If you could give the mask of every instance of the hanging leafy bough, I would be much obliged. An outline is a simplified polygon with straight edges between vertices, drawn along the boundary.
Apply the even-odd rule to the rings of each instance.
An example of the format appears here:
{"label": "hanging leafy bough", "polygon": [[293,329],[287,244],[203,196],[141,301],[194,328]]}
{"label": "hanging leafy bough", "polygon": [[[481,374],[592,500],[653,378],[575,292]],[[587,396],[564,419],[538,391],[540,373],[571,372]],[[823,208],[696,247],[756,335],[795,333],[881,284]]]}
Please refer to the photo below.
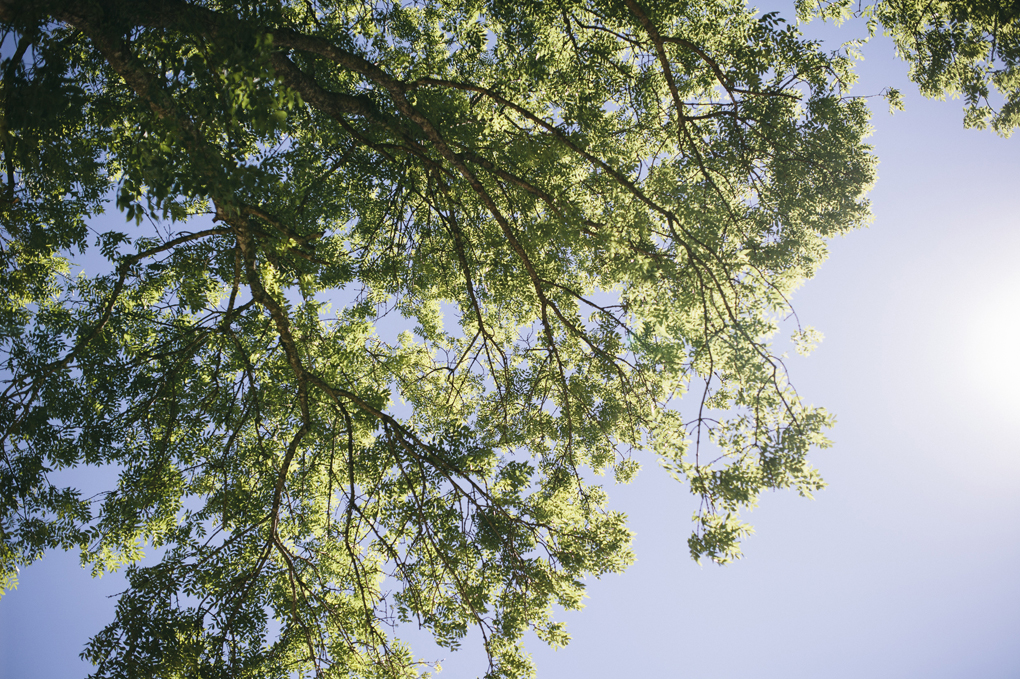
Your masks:
{"label": "hanging leafy bough", "polygon": [[[847,58],[826,54],[771,15],[758,19],[739,2],[349,2],[4,2],[2,246],[8,293],[3,299],[2,517],[4,582],[50,547],[77,548],[99,573],[137,560],[146,541],[163,553],[158,565],[130,567],[115,621],[92,640],[85,653],[99,676],[415,676],[424,666],[396,636],[395,626],[414,620],[452,649],[471,627],[480,630],[493,676],[526,677],[532,670],[519,640],[529,628],[554,646],[569,639],[551,610],[579,607],[585,576],[620,571],[631,561],[630,532],[591,473],[631,480],[641,459],[657,460],[702,499],[690,545],[693,556],[729,561],[747,528],[736,516],[765,489],[792,487],[807,495],[822,484],[805,455],[824,441],[828,415],[801,402],[768,344],[792,292],[825,258],[824,240],[867,221],[865,193],[874,175],[864,103],[844,95],[852,76]],[[97,236],[109,273],[73,274],[91,239],[87,225],[112,187],[129,220],[159,227]],[[120,473],[116,487],[92,500],[49,482],[50,470],[110,464]],[[389,310],[415,328],[385,342],[376,325]]]}
{"label": "hanging leafy bough", "polygon": [[[1020,121],[1020,0],[884,0],[869,4],[847,0],[797,0],[797,13],[800,20],[808,21],[816,17],[841,23],[848,18],[864,18],[867,22],[869,39],[880,30],[892,38],[898,55],[910,64],[910,79],[917,84],[921,93],[928,98],[964,97],[965,127],[983,129],[989,126],[1000,136],[1009,137]],[[901,108],[899,92],[890,89],[890,100],[894,108]]]}

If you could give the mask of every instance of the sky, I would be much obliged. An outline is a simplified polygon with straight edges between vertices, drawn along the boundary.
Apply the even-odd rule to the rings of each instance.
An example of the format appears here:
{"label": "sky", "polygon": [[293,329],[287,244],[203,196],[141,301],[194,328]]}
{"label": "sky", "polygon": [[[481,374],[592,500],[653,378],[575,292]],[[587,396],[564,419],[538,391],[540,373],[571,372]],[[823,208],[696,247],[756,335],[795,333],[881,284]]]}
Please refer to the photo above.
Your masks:
{"label": "sky", "polygon": [[[790,357],[791,378],[804,399],[836,413],[832,447],[812,456],[829,485],[810,502],[791,492],[769,493],[749,516],[756,533],[743,543],[744,559],[724,567],[691,562],[686,544],[695,500],[649,458],[634,484],[609,488],[613,507],[629,514],[638,561],[624,573],[589,582],[586,610],[561,615],[574,639],[568,647],[553,652],[534,638],[528,644],[542,678],[642,676],[711,679],[781,678],[1014,679],[1020,676],[1020,273],[1020,134],[1007,141],[987,131],[963,130],[960,101],[934,102],[920,98],[886,40],[867,45],[857,94],[873,94],[892,84],[905,93],[907,110],[890,117],[882,100],[873,100],[875,135],[870,139],[880,160],[878,184],[872,193],[873,225],[830,243],[830,260],[792,299],[802,322],[820,329],[826,338],[809,358]],[[84,677],[89,667],[77,658],[86,640],[112,618],[113,595],[124,587],[117,575],[93,580],[72,555],[55,553],[21,572],[18,589],[0,600],[0,679]],[[461,653],[435,652],[445,669],[438,677],[475,677],[485,672],[485,661],[470,638]]]}

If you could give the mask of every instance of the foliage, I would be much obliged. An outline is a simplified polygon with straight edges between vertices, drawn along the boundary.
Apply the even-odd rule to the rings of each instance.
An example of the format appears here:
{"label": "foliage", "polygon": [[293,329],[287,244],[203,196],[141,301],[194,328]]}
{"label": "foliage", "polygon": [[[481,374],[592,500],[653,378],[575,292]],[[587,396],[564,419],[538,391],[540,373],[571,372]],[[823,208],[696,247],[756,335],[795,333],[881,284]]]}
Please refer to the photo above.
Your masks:
{"label": "foliage", "polygon": [[[4,585],[48,548],[78,548],[97,573],[136,562],[147,544],[160,550],[156,565],[131,565],[115,619],[85,651],[99,677],[416,676],[424,665],[398,637],[400,623],[417,623],[453,649],[471,627],[480,629],[493,676],[524,677],[532,671],[520,639],[529,628],[553,646],[569,639],[552,610],[579,608],[586,577],[622,570],[632,559],[624,515],[609,509],[598,475],[629,482],[643,460],[657,460],[702,499],[690,545],[695,558],[732,559],[747,528],[737,516],[766,489],[792,487],[807,495],[822,485],[805,456],[824,441],[829,415],[800,401],[770,343],[792,292],[825,258],[824,240],[867,221],[865,192],[874,177],[865,105],[844,92],[853,79],[846,55],[825,53],[771,13],[759,18],[740,2],[422,0],[414,2],[90,2],[86,0],[3,1],[3,261],[7,290],[0,309],[5,388],[0,406],[0,523]],[[52,481],[54,471],[103,466],[119,474],[116,487],[92,499]],[[130,224],[123,232],[88,233],[111,190]],[[386,315],[414,327],[393,338]]]}
{"label": "foliage", "polygon": [[965,104],[965,126],[985,129],[989,124],[1000,135],[1008,137],[1020,122],[1020,3],[1015,0],[885,0],[869,5],[851,0],[821,1],[797,0],[799,18],[807,20],[814,16],[841,21],[849,16],[867,17],[872,36],[881,24],[884,33],[892,37],[898,54],[910,64],[910,77],[926,97],[963,96]]}

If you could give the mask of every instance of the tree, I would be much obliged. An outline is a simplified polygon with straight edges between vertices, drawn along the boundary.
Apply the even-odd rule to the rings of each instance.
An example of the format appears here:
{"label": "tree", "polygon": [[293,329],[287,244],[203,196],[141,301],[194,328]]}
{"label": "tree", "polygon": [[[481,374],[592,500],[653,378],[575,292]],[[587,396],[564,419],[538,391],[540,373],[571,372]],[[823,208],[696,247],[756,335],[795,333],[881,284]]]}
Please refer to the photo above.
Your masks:
{"label": "tree", "polygon": [[870,36],[874,36],[880,24],[884,33],[893,39],[898,55],[910,63],[910,76],[925,97],[963,96],[965,104],[965,125],[982,129],[990,125],[1000,135],[1008,137],[1020,123],[1020,4],[1014,0],[885,0],[869,5],[849,0],[821,1],[797,0],[797,11],[800,19],[808,21],[816,16],[840,22],[851,17],[867,17]]}
{"label": "tree", "polygon": [[[825,53],[772,14],[758,18],[740,2],[600,2],[113,2],[3,0],[3,258],[7,291],[0,316],[4,356],[0,522],[4,584],[49,548],[77,549],[97,573],[134,563],[146,542],[163,553],[158,565],[130,565],[115,619],[86,648],[99,676],[414,676],[422,666],[393,626],[414,621],[453,649],[471,626],[481,630],[493,677],[529,674],[520,638],[528,628],[553,645],[569,639],[551,612],[579,606],[585,576],[622,570],[631,559],[625,516],[609,510],[597,474],[630,481],[642,460],[656,460],[702,499],[690,545],[693,556],[731,560],[747,528],[737,516],[766,489],[792,487],[807,495],[823,484],[805,458],[831,420],[825,412],[802,403],[769,343],[789,308],[788,295],[823,261],[825,239],[864,223],[875,164],[866,145],[867,108],[845,91],[852,78],[848,56]],[[52,470],[108,464],[119,473],[116,487],[94,499],[50,482]],[[122,232],[89,233],[110,191],[133,226]],[[414,327],[390,339],[378,328],[388,313]],[[75,268],[97,247],[108,268],[98,274]]]}

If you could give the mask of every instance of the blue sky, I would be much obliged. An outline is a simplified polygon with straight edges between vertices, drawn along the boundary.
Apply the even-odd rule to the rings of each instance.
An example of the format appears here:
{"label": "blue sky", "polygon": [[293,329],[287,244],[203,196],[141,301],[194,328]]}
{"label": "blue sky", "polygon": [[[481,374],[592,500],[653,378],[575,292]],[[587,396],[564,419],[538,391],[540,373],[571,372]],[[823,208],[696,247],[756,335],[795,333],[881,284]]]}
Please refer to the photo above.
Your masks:
{"label": "blue sky", "polygon": [[[744,544],[744,560],[725,567],[693,564],[685,547],[694,505],[690,495],[649,460],[632,486],[611,488],[614,506],[630,514],[638,560],[626,573],[590,583],[587,609],[564,617],[575,640],[555,653],[534,640],[530,645],[541,677],[687,676],[702,679],[899,678],[1020,677],[1020,348],[1020,134],[1006,141],[989,132],[963,130],[960,101],[930,102],[918,97],[886,40],[867,46],[857,94],[873,94],[893,84],[906,94],[907,110],[890,117],[882,101],[874,100],[874,145],[881,162],[878,184],[871,196],[875,215],[873,226],[832,242],[830,260],[792,299],[802,321],[823,331],[826,339],[809,358],[791,358],[792,379],[803,397],[836,413],[835,446],[813,457],[830,486],[810,502],[790,493],[769,494],[749,517],[757,532]],[[73,555],[53,554],[22,572],[19,587],[0,602],[0,678],[85,676],[87,668],[77,657],[88,637],[111,618],[119,577],[92,580]],[[445,657],[443,678],[481,675],[485,665],[469,640],[464,651]]]}

